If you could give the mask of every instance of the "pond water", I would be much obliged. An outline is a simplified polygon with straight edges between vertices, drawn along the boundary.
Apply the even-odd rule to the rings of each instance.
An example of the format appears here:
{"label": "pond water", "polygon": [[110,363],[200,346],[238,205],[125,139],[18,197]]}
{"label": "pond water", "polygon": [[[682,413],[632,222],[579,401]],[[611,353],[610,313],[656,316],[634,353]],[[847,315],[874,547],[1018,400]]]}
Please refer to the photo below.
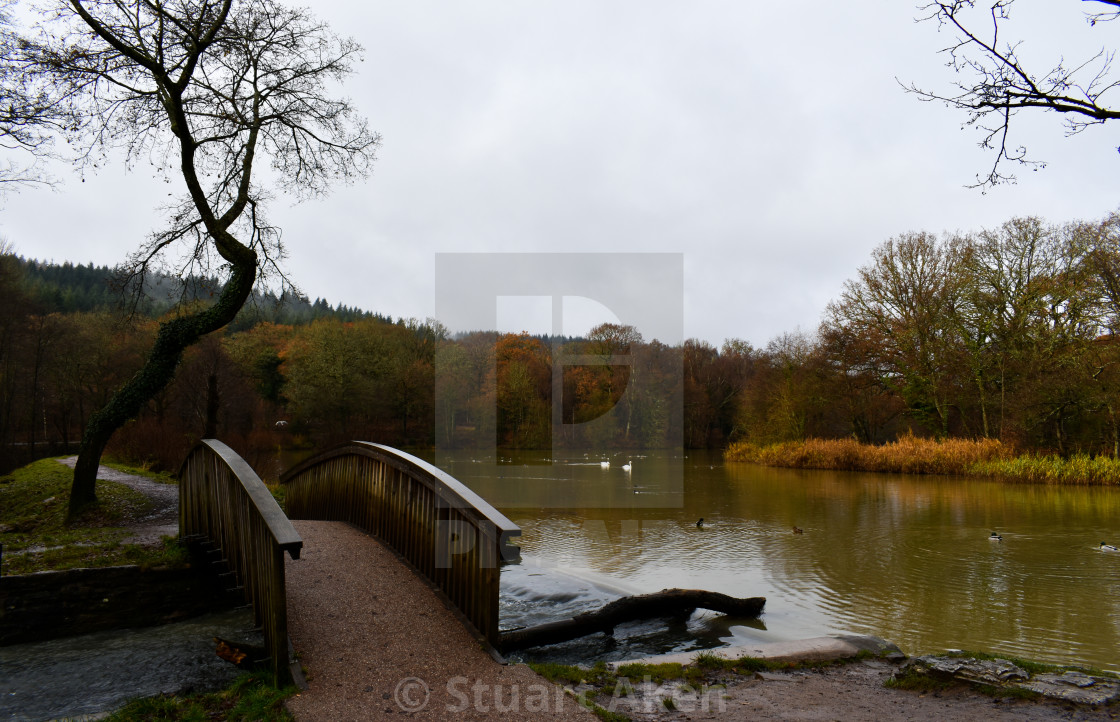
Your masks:
{"label": "pond water", "polygon": [[[548,460],[533,454],[515,456],[496,466],[473,461],[467,454],[438,460],[448,471],[481,494],[522,528],[523,561],[502,569],[502,626],[512,628],[570,616],[623,594],[651,592],[670,587],[707,589],[737,596],[766,596],[768,601],[761,621],[731,620],[700,613],[686,623],[650,622],[622,627],[612,639],[593,638],[535,655],[555,659],[622,658],[658,652],[801,638],[833,633],[871,634],[890,640],[910,653],[949,649],[985,650],[1056,662],[1080,662],[1111,669],[1120,669],[1120,552],[1101,552],[1099,542],[1120,543],[1120,490],[1016,485],[957,478],[775,469],[722,461],[716,453],[690,452],[685,455],[614,456],[606,469],[595,456]],[[988,541],[992,530],[1001,533],[1003,542]],[[632,459],[632,472],[620,467]]]}
{"label": "pond water", "polygon": [[96,718],[127,703],[131,698],[212,691],[228,686],[242,671],[215,655],[214,637],[252,639],[252,611],[242,608],[202,616],[182,622],[137,629],[112,630],[42,642],[0,647],[0,719],[25,722],[77,718]]}

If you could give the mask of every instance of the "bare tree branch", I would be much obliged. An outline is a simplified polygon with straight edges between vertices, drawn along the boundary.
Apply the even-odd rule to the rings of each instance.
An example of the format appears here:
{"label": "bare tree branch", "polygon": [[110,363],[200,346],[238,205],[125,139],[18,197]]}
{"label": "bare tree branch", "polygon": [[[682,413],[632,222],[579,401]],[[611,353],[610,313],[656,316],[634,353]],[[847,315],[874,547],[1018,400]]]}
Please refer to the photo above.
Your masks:
{"label": "bare tree branch", "polygon": [[15,26],[10,10],[15,4],[15,0],[0,0],[0,146],[6,157],[0,160],[0,194],[25,185],[50,183],[51,179],[44,175],[37,161],[51,154],[53,133],[76,123],[77,119],[62,108],[49,86],[26,74],[19,58],[22,38]]}
{"label": "bare tree branch", "polygon": [[[1028,159],[1026,147],[1009,143],[1012,120],[1023,109],[1039,109],[1064,115],[1068,135],[1078,133],[1088,127],[1120,118],[1120,110],[1111,104],[1111,94],[1120,84],[1120,79],[1112,79],[1113,50],[1101,49],[1073,67],[1067,67],[1064,60],[1042,74],[1022,63],[1018,50],[1022,41],[1011,42],[1001,38],[1001,30],[1010,22],[1010,8],[1015,0],[991,0],[984,24],[976,21],[980,11],[975,0],[953,0],[923,5],[921,21],[936,21],[940,27],[953,33],[954,41],[941,51],[948,56],[947,66],[957,75],[954,93],[922,89],[911,83],[903,87],[924,101],[937,101],[966,112],[966,124],[980,129],[982,134],[979,146],[996,152],[992,167],[986,175],[979,175],[973,187],[986,188],[1015,181],[1015,176],[1003,170],[1007,162],[1036,169],[1044,167],[1045,163]],[[1120,17],[1120,9],[1086,15],[1091,26]],[[1119,8],[1119,0],[1082,0]]]}

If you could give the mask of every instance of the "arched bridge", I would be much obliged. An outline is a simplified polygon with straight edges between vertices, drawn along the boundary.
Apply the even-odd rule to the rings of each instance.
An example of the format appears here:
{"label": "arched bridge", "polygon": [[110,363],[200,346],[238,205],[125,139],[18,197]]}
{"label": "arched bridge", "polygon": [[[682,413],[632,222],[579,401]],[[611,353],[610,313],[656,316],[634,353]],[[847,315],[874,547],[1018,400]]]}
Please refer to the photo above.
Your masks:
{"label": "arched bridge", "polygon": [[500,561],[517,559],[518,549],[509,542],[521,530],[474,492],[438,468],[405,452],[370,442],[352,442],[310,458],[283,474],[286,516],[253,469],[224,443],[205,439],[189,454],[180,471],[180,535],[189,540],[207,540],[221,551],[263,630],[274,680],[283,684],[299,674],[292,661],[288,629],[284,553],[297,560],[304,542],[290,520],[344,521],[378,538],[432,585],[476,637],[493,648],[498,640],[498,598]]}

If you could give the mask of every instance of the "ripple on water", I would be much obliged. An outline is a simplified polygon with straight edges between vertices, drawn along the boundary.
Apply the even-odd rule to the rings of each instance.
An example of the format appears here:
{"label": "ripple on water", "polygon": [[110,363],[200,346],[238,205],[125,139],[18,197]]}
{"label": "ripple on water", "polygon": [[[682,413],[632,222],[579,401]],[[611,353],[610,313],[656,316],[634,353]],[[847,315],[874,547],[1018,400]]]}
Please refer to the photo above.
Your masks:
{"label": "ripple on water", "polygon": [[178,623],[140,629],[116,630],[44,642],[0,647],[0,719],[16,721],[47,720],[95,714],[116,709],[132,698],[221,688],[233,680],[241,671],[216,656],[212,640],[214,636],[233,637],[254,625],[251,612],[241,609],[206,616]]}

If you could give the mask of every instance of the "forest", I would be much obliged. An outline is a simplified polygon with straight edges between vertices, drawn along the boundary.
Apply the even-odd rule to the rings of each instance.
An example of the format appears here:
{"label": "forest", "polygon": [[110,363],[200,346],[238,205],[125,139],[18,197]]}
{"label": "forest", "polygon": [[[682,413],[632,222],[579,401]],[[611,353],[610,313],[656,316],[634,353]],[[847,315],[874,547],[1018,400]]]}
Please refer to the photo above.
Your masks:
{"label": "forest", "polygon": [[[317,446],[359,437],[405,447],[599,448],[720,448],[737,439],[761,444],[812,438],[850,438],[879,445],[907,434],[933,438],[995,439],[1026,452],[1120,454],[1120,213],[1100,220],[1053,225],[1037,218],[1014,218],[995,228],[956,234],[905,233],[882,242],[825,309],[816,333],[784,333],[760,348],[734,338],[717,347],[698,339],[669,347],[629,326],[603,323],[577,339],[480,331],[452,336],[437,322],[401,319],[300,298],[257,297],[232,326],[189,349],[173,383],[113,438],[111,454],[173,470],[195,440],[216,435],[253,462],[282,447]],[[9,466],[76,442],[90,413],[139,366],[160,318],[178,312],[172,302],[123,303],[108,268],[27,261],[8,252],[0,256],[0,444]],[[204,303],[206,282],[152,281],[183,305]]]}

